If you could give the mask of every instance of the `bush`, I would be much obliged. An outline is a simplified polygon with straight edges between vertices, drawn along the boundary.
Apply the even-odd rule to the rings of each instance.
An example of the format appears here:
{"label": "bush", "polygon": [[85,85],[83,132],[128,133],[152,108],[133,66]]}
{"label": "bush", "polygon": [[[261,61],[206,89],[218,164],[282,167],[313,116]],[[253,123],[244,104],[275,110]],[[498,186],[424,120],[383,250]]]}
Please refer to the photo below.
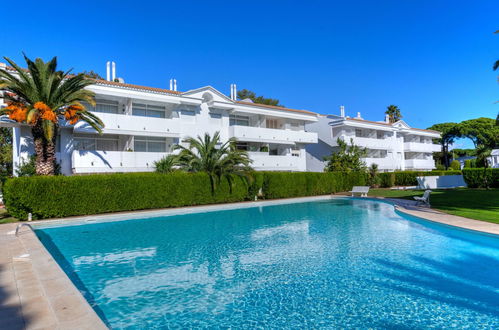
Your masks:
{"label": "bush", "polygon": [[380,176],[380,186],[384,188],[389,188],[395,185],[395,173],[391,172],[387,172],[389,173],[382,173],[378,176]]}
{"label": "bush", "polygon": [[465,168],[476,168],[476,159],[467,159],[469,160],[465,160],[464,167]]}
{"label": "bush", "polygon": [[443,164],[437,164],[436,166],[436,170],[442,171],[447,169],[445,167]]}
{"label": "bush", "polygon": [[381,178],[381,187],[391,187],[395,185],[400,186],[414,186],[418,184],[417,179],[418,176],[431,176],[454,175],[460,175],[463,173],[460,171],[452,171],[454,170],[444,171],[435,170],[433,171],[398,171],[387,173],[383,173],[379,174]]}
{"label": "bush", "polygon": [[466,168],[462,170],[463,176],[466,183],[470,188],[478,188],[499,187],[499,168],[486,168],[488,169],[480,168]]}
{"label": "bush", "polygon": [[14,178],[6,181],[3,192],[6,206],[11,215],[20,219],[26,219],[29,212],[36,219],[96,214],[100,213],[209,204],[252,200],[261,191],[264,198],[281,198],[327,194],[350,190],[355,185],[365,185],[367,175],[363,173],[345,173],[339,172],[331,173],[253,172],[249,186],[243,178],[235,180],[231,194],[227,181],[223,180],[212,194],[209,176],[203,173],[174,172],[166,174],[148,173],[106,174],[82,176],[39,176]]}
{"label": "bush", "polygon": [[459,161],[457,160],[453,160],[450,165],[450,169],[455,170],[461,170],[461,165]]}

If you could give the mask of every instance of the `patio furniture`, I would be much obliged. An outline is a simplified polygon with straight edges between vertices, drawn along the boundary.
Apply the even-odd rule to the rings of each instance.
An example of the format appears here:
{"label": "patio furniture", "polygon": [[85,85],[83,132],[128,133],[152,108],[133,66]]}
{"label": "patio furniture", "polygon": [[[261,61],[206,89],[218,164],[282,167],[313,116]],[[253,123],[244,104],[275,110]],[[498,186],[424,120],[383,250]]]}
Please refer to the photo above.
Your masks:
{"label": "patio furniture", "polygon": [[419,204],[424,204],[429,207],[430,207],[430,195],[432,191],[430,190],[426,190],[423,195],[422,197],[416,196],[414,196],[414,198],[417,202],[417,206]]}
{"label": "patio furniture", "polygon": [[356,196],[354,195],[356,194],[360,194],[361,197],[367,197],[368,191],[369,193],[369,186],[353,186],[352,191],[350,191],[352,197]]}

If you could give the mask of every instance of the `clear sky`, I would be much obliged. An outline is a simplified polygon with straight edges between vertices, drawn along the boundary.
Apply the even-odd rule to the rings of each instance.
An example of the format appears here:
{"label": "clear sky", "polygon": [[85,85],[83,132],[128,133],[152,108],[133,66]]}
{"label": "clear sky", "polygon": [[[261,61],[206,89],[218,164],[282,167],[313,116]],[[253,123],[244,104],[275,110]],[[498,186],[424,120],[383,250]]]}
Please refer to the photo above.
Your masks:
{"label": "clear sky", "polygon": [[462,120],[485,116],[495,118],[499,110],[498,72],[492,72],[493,62],[499,58],[499,36],[492,33],[499,29],[499,0],[476,0],[312,1],[100,1],[25,1],[18,5],[10,2],[2,19],[0,54],[20,62],[22,50],[32,57],[49,58],[57,54],[62,69],[73,67],[75,71],[94,70],[105,77],[105,62],[113,59],[117,64],[117,74],[129,83],[168,88],[170,78],[177,78],[179,91],[210,85],[228,94],[231,83],[280,100],[285,106],[323,113],[339,113],[338,105],[345,105],[347,114],[354,117],[359,110],[365,119],[382,120],[385,107],[391,103],[399,106],[407,123],[414,127],[425,128],[435,123]]}

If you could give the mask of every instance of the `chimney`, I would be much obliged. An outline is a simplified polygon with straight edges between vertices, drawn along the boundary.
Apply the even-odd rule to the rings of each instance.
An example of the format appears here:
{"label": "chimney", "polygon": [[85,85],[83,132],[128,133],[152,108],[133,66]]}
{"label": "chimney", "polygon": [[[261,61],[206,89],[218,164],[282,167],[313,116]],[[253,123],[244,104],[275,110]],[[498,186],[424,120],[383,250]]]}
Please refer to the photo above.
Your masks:
{"label": "chimney", "polygon": [[177,91],[177,80],[175,79],[173,79],[173,91]]}
{"label": "chimney", "polygon": [[113,60],[112,65],[112,81],[115,81],[116,77],[116,64]]}
{"label": "chimney", "polygon": [[235,101],[237,100],[237,93],[236,84],[232,84],[230,85],[231,91],[230,98]]}
{"label": "chimney", "polygon": [[107,61],[106,66],[106,80],[109,81],[110,81],[110,65],[111,67],[110,61]]}
{"label": "chimney", "polygon": [[361,114],[360,112],[357,112],[357,119],[362,119]]}
{"label": "chimney", "polygon": [[170,83],[169,87],[170,85],[169,90],[173,90],[173,79],[170,79],[169,83]]}
{"label": "chimney", "polygon": [[341,106],[340,107],[340,116],[344,118],[345,118],[345,110],[343,105]]}
{"label": "chimney", "polygon": [[385,117],[385,122],[388,123],[389,123],[390,119],[388,114],[386,114]]}

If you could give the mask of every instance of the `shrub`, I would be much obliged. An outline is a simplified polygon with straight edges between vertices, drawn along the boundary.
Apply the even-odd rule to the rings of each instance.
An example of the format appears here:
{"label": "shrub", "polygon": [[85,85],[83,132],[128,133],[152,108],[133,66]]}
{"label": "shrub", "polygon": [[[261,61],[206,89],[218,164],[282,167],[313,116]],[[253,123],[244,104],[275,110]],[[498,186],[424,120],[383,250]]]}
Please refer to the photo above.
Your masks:
{"label": "shrub", "polygon": [[476,168],[476,159],[467,159],[464,164],[464,168]]}
{"label": "shrub", "polygon": [[437,164],[436,167],[436,169],[442,171],[446,169],[444,165],[442,164]]}
{"label": "shrub", "polygon": [[486,168],[488,169],[480,168],[466,168],[462,170],[463,176],[466,183],[470,188],[478,188],[499,187],[499,168]]}
{"label": "shrub", "polygon": [[387,172],[389,173],[381,173],[380,176],[380,183],[381,187],[385,188],[389,188],[395,185],[395,173],[391,172]]}
{"label": "shrub", "polygon": [[16,178],[7,180],[4,189],[4,197],[6,206],[10,214],[21,219],[26,219],[28,213],[32,213],[34,219],[80,215],[85,215],[110,212],[198,205],[213,203],[232,202],[244,200],[247,196],[247,186],[241,181],[236,181],[231,195],[227,182],[223,181],[212,195],[209,177],[203,173],[174,173],[168,174],[142,173],[93,175],[83,176],[55,176],[51,177],[41,176]]}
{"label": "shrub", "polygon": [[231,193],[227,181],[223,179],[212,194],[209,176],[204,173],[187,173],[178,171],[166,174],[148,173],[107,174],[82,176],[40,176],[15,178],[7,180],[3,189],[5,204],[10,214],[20,219],[26,219],[30,212],[34,219],[96,214],[100,213],[174,207],[252,200],[261,190],[264,198],[283,198],[327,194],[350,190],[355,185],[365,185],[367,174],[352,172],[348,173],[338,172],[331,173],[253,172],[248,185],[244,178],[236,178]]}
{"label": "shrub", "polygon": [[459,161],[457,160],[453,160],[450,165],[450,169],[455,170],[461,170],[461,165]]}

